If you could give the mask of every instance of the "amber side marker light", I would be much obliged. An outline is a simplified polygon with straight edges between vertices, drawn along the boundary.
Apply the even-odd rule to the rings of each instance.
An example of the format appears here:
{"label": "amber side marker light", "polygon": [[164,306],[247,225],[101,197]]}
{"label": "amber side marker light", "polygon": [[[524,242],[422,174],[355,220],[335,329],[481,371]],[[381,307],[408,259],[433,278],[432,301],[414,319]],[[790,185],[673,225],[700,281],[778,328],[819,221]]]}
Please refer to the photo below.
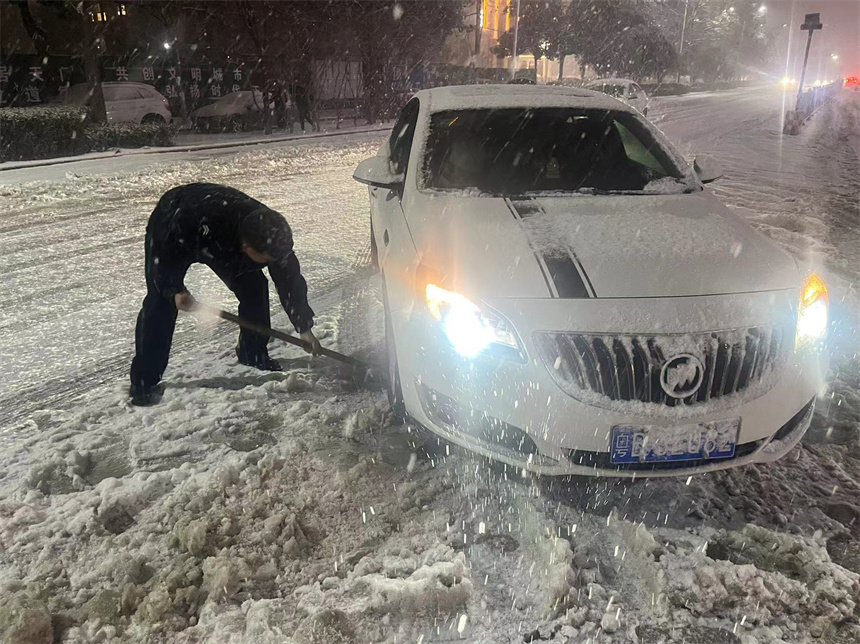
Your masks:
{"label": "amber side marker light", "polygon": [[801,290],[798,313],[796,343],[796,350],[809,345],[825,337],[827,331],[829,311],[829,295],[827,287],[821,277],[813,273],[806,280]]}

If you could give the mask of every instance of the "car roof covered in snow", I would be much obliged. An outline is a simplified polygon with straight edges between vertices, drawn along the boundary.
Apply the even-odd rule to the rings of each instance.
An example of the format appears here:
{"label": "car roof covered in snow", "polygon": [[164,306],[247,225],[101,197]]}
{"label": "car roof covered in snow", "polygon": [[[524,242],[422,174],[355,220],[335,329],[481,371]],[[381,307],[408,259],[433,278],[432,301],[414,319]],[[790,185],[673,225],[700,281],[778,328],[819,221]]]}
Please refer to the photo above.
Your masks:
{"label": "car roof covered in snow", "polygon": [[543,107],[560,107],[591,108],[626,111],[633,111],[623,103],[602,93],[583,89],[552,86],[487,84],[482,85],[448,86],[419,91],[414,95],[433,112],[463,109],[485,109]]}

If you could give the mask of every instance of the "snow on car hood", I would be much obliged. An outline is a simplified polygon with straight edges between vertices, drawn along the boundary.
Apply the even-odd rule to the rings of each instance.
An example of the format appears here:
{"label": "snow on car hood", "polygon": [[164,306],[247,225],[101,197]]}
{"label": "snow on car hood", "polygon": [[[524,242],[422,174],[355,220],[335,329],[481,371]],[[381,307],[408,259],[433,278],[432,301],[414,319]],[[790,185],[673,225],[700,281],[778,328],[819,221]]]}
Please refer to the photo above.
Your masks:
{"label": "snow on car hood", "polygon": [[772,241],[752,230],[714,197],[703,193],[678,195],[578,196],[512,200],[483,196],[422,196],[410,211],[409,222],[423,263],[445,273],[447,286],[488,297],[583,297],[616,298],[690,296],[774,290],[799,287],[797,268],[791,257]]}
{"label": "snow on car hood", "polygon": [[526,235],[504,198],[428,195],[421,195],[411,207],[406,206],[410,228],[423,264],[438,271],[444,279],[441,285],[464,293],[487,297],[518,297],[525,298],[548,297],[549,291]]}
{"label": "snow on car hood", "polygon": [[537,250],[547,256],[562,257],[571,252],[586,274],[597,297],[663,297],[738,293],[799,287],[797,268],[792,258],[774,242],[756,232],[713,196],[706,193],[673,195],[600,196],[534,199],[538,212],[523,219],[524,226]]}

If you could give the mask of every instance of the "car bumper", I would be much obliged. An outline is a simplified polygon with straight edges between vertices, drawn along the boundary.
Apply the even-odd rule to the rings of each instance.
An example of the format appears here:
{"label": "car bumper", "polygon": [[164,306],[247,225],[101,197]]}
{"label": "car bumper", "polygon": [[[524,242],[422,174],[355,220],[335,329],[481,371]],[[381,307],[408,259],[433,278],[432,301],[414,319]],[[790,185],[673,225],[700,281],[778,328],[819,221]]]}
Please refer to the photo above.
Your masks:
{"label": "car bumper", "polygon": [[[520,333],[527,359],[522,362],[504,362],[484,357],[468,360],[455,353],[433,320],[411,308],[408,316],[393,314],[401,382],[407,411],[417,423],[455,443],[483,455],[538,474],[632,477],[680,476],[776,460],[796,445],[810,424],[815,395],[821,390],[825,368],[817,352],[795,353],[792,346],[768,387],[746,395],[736,394],[702,406],[665,407],[656,404],[630,405],[601,405],[583,402],[562,390],[542,362],[531,339],[538,319],[541,328],[608,329],[610,301],[583,302],[576,320],[571,320],[569,304],[562,314],[559,302],[532,301],[527,310],[513,302],[493,302],[493,307],[505,315]],[[735,455],[731,458],[628,465],[612,465],[609,458],[611,427],[622,425],[669,427],[738,418],[740,425]],[[649,309],[660,312],[675,325],[649,326],[674,333],[689,331],[681,321],[702,319],[695,300],[704,299],[726,329],[762,323],[762,310],[775,311],[798,296],[794,291],[777,294],[663,299],[638,305],[640,324],[648,324]],[[788,340],[793,345],[793,325]]]}
{"label": "car bumper", "polygon": [[430,419],[428,414],[421,412],[422,421],[410,415],[411,420],[451,442],[490,459],[506,463],[519,471],[548,476],[565,476],[576,475],[624,478],[653,478],[687,476],[728,469],[751,464],[773,462],[783,457],[797,445],[809,427],[813,416],[815,399],[813,399],[775,433],[766,439],[738,445],[736,455],[730,458],[693,461],[675,461],[668,465],[645,464],[634,466],[616,466],[609,464],[608,452],[570,452],[567,459],[552,459],[538,453],[526,454],[513,446],[507,449],[496,442],[483,440],[466,432],[460,431]]}

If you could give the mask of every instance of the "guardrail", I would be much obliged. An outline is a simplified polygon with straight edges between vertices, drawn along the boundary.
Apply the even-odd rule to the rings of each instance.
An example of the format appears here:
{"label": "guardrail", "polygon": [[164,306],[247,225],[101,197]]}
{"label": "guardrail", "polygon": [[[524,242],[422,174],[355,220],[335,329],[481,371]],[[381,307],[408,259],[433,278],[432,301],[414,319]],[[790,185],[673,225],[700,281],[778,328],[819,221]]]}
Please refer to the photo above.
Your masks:
{"label": "guardrail", "polygon": [[794,135],[799,134],[802,125],[819,109],[833,99],[842,87],[841,80],[825,85],[806,88],[798,95],[795,110],[787,110],[785,117],[783,133]]}

